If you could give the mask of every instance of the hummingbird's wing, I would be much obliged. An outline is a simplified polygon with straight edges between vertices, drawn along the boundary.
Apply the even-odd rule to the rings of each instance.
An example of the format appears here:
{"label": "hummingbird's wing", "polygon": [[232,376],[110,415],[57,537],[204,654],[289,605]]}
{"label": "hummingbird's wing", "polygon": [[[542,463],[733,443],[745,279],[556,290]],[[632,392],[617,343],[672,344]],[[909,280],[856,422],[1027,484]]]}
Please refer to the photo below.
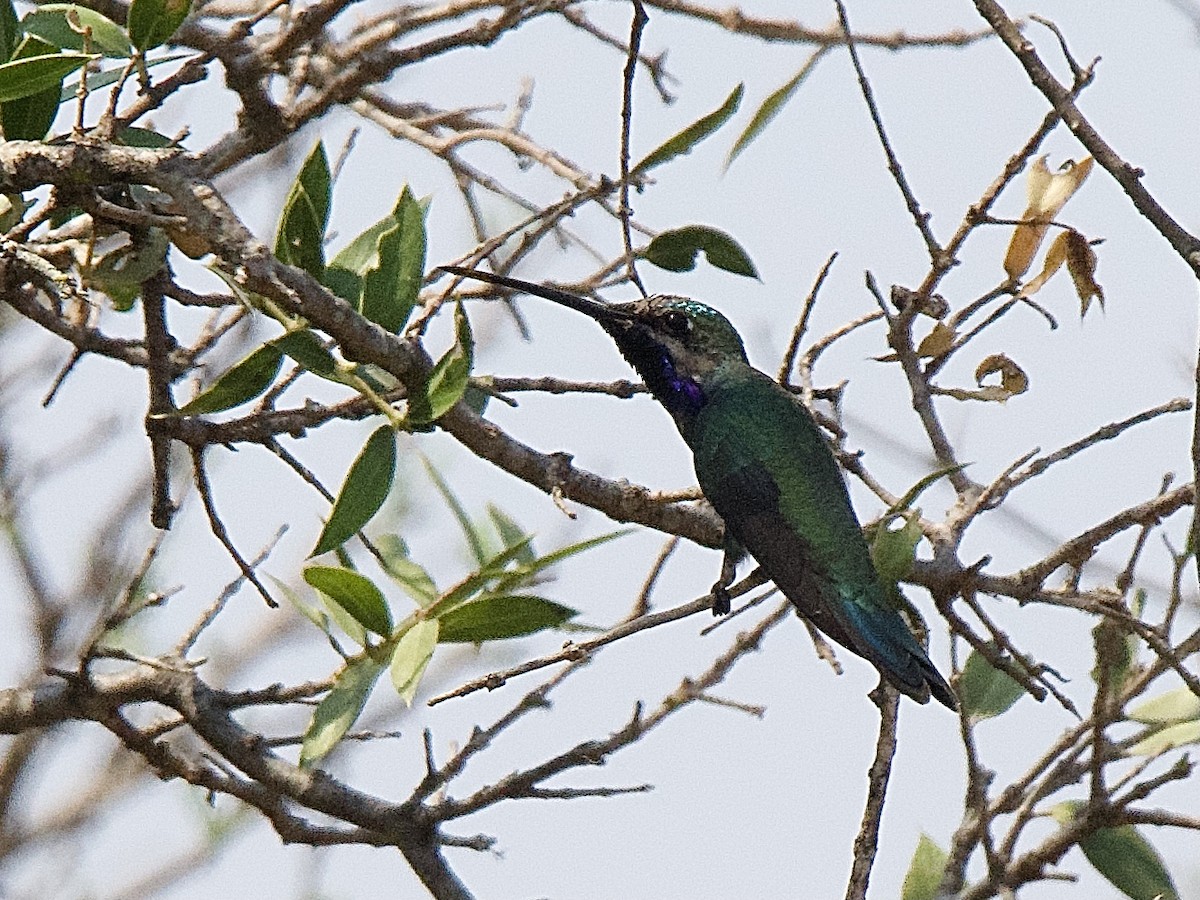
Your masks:
{"label": "hummingbird's wing", "polygon": [[840,472],[828,446],[807,409],[761,372],[744,370],[735,378],[706,385],[709,401],[690,434],[700,486],[729,529],[804,617],[835,641],[873,663],[890,683],[918,701],[927,702],[931,692],[945,705],[955,707],[954,696],[887,597],[879,581]]}

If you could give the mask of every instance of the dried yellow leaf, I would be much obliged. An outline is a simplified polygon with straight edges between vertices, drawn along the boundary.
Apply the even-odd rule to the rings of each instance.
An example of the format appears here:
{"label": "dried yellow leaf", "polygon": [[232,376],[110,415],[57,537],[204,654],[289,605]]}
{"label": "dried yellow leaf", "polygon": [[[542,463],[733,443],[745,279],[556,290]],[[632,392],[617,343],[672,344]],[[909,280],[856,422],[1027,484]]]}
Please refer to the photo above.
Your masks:
{"label": "dried yellow leaf", "polygon": [[1095,280],[1095,272],[1098,261],[1097,255],[1084,235],[1072,229],[1066,232],[1063,236],[1066,240],[1066,263],[1073,280],[1077,294],[1081,302],[1081,318],[1085,316],[1093,298],[1097,299],[1101,308],[1104,309],[1104,295],[1102,289]]}
{"label": "dried yellow leaf", "polygon": [[938,321],[934,326],[930,333],[923,338],[917,348],[918,356],[924,358],[937,358],[943,356],[952,349],[955,338],[955,331],[943,322]]}
{"label": "dried yellow leaf", "polygon": [[1025,372],[1013,361],[1004,354],[991,354],[979,363],[975,372],[975,378],[978,385],[983,388],[983,379],[992,374],[999,373],[1001,378],[999,388],[1010,397],[1024,392],[1028,389],[1029,379]]}
{"label": "dried yellow leaf", "polygon": [[1018,279],[1028,271],[1033,259],[1045,236],[1049,224],[1078,189],[1091,171],[1094,162],[1090,156],[1077,163],[1067,160],[1057,173],[1050,172],[1044,155],[1033,162],[1027,180],[1027,206],[1022,218],[1023,222],[1014,232],[1004,262],[1005,271],[1013,280]]}
{"label": "dried yellow leaf", "polygon": [[1062,231],[1052,243],[1047,253],[1042,272],[1024,285],[1021,290],[1019,296],[1028,297],[1040,290],[1049,279],[1062,265],[1066,261],[1068,253],[1068,231]]}

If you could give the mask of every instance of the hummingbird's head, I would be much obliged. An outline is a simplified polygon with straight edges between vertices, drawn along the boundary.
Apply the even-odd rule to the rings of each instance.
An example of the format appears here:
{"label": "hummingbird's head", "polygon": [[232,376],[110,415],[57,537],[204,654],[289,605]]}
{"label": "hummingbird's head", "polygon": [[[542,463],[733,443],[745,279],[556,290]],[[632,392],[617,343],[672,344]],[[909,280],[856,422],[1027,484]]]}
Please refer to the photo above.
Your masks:
{"label": "hummingbird's head", "polygon": [[747,361],[742,341],[730,322],[715,309],[686,297],[659,295],[619,304],[604,304],[557,289],[466,268],[446,266],[443,271],[503,286],[547,299],[582,313],[597,321],[615,341],[624,356],[638,372],[651,392],[680,423],[697,412],[705,403],[703,380],[724,362]]}
{"label": "hummingbird's head", "polygon": [[[728,319],[712,307],[685,297],[666,295],[656,295],[649,298],[603,307],[607,318],[597,317],[601,324],[614,338],[623,351],[644,348],[648,343],[656,346],[668,357],[675,371],[694,380],[702,379],[723,363],[732,360],[747,361],[742,340]],[[641,371],[643,367],[631,357],[630,362]]]}

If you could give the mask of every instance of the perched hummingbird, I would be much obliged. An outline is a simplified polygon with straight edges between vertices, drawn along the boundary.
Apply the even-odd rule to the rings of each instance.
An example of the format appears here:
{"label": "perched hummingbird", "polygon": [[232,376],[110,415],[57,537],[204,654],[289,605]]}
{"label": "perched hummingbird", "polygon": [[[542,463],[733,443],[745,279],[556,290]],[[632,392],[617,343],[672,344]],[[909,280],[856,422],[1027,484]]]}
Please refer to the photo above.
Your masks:
{"label": "perched hummingbird", "polygon": [[732,583],[738,558],[747,550],[803,617],[842,646],[870,661],[896,689],[924,704],[932,696],[951,709],[957,709],[956,697],[889,600],[877,574],[836,460],[810,412],[796,397],[749,363],[740,335],[720,312],[685,297],[660,295],[610,306],[562,291],[477,270],[448,266],[442,270],[548,299],[589,316],[601,325],[673,420],[694,455],[695,472],[702,491],[724,522],[726,555],[721,577],[713,589],[715,613],[729,612],[728,585]]}

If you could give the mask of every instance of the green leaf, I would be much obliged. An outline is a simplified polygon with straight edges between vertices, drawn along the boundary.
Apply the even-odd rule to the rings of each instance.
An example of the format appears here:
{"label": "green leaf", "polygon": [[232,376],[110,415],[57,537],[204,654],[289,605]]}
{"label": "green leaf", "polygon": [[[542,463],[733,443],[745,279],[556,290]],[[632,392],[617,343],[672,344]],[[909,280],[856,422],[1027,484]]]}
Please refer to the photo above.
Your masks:
{"label": "green leaf", "polygon": [[476,386],[477,385],[473,383],[468,385],[468,389],[464,392],[463,401],[465,405],[478,415],[482,416],[491,398],[490,394]]}
{"label": "green leaf", "polygon": [[576,610],[535,596],[503,594],[487,596],[451,609],[440,618],[441,626],[440,643],[477,643],[526,635],[557,626],[578,614]]}
{"label": "green leaf", "polygon": [[329,616],[321,610],[303,601],[291,587],[279,579],[269,575],[267,577],[274,583],[277,589],[293,607],[325,634],[330,634],[330,625]]}
{"label": "green leaf", "polygon": [[26,201],[20,193],[0,193],[0,233],[5,233],[22,221],[26,212],[34,205],[34,201]]}
{"label": "green leaf", "polygon": [[343,379],[336,360],[314,332],[305,329],[290,332],[269,342],[271,346],[275,347],[309,372],[323,378],[341,383]]}
{"label": "green leaf", "polygon": [[744,90],[743,85],[739,83],[730,94],[720,108],[696,121],[661,145],[634,166],[630,175],[638,175],[688,152],[699,142],[713,133],[735,113],[741,101]]}
{"label": "green leaf", "polygon": [[137,49],[143,52],[150,50],[168,41],[175,33],[186,18],[191,8],[191,0],[131,0],[127,18],[130,40]]}
{"label": "green leaf", "polygon": [[0,104],[38,94],[51,88],[57,89],[66,75],[84,65],[92,57],[82,54],[64,51],[60,53],[35,56],[0,64]]}
{"label": "green leaf", "polygon": [[391,425],[384,425],[373,432],[351,467],[338,494],[329,518],[310,556],[317,556],[341,545],[364,527],[380,508],[391,489],[395,473],[396,453],[396,437]]}
{"label": "green leaf", "polygon": [[[38,7],[25,16],[20,25],[26,34],[34,35],[60,49],[100,54],[115,58],[128,58],[132,53],[130,42],[124,29],[112,20],[89,8],[73,4],[46,4]],[[72,26],[74,21],[81,28],[90,29],[90,41],[85,49],[84,34]]]}
{"label": "green leaf", "polygon": [[901,900],[936,900],[940,884],[949,855],[924,833],[920,838],[902,886]]}
{"label": "green leaf", "polygon": [[[119,81],[124,72],[124,65],[119,65],[103,71],[89,73],[86,80],[88,92],[93,92]],[[143,68],[148,69],[185,58],[189,54],[171,54],[143,62]],[[78,95],[79,80],[75,79],[63,87],[60,96],[60,102],[68,102]],[[159,144],[144,144],[128,143],[127,146],[146,146],[159,149]],[[178,142],[163,138],[165,143],[160,146],[179,146]],[[126,131],[153,133],[144,129],[132,128],[123,130],[122,134]]]}
{"label": "green leaf", "polygon": [[587,550],[631,533],[635,529],[620,529],[566,546],[540,557],[505,574],[497,582],[497,590],[504,591],[534,583],[537,575],[560,562]]}
{"label": "green leaf", "polygon": [[375,254],[376,264],[363,272],[358,307],[364,317],[393,333],[399,332],[407,321],[417,301],[423,277],[426,253],[425,210],[405,186],[392,215],[393,226],[380,233]]}
{"label": "green leaf", "polygon": [[970,463],[960,463],[941,468],[930,473],[919,480],[895,503],[887,511],[881,519],[888,520],[910,509],[923,492],[932,485],[942,478],[964,469]]}
{"label": "green leaf", "polygon": [[[60,104],[61,78],[57,85],[53,85],[38,93],[0,104],[0,122],[5,140],[24,140],[39,141],[47,135],[55,119]],[[27,35],[12,54],[13,60],[55,54],[55,48],[47,42],[33,35]],[[4,0],[0,0],[0,10],[4,9]]]}
{"label": "green leaf", "polygon": [[1200,721],[1185,721],[1169,725],[1144,737],[1127,750],[1127,755],[1136,756],[1156,756],[1181,746],[1200,742]]}
{"label": "green leaf", "polygon": [[128,311],[140,293],[143,283],[158,272],[164,266],[170,242],[166,232],[159,228],[150,228],[142,235],[136,236],[132,245],[119,248],[103,255],[88,272],[86,279],[90,286],[98,288],[113,300],[114,308],[120,311]]}
{"label": "green leaf", "polygon": [[742,247],[729,235],[717,229],[706,226],[694,225],[663,232],[653,239],[644,252],[644,257],[653,264],[668,271],[679,272],[694,270],[697,252],[703,251],[710,264],[723,270],[746,277],[757,278],[758,274],[754,265]]}
{"label": "green leaf", "polygon": [[21,29],[11,0],[0,0],[0,62],[6,62],[10,60],[15,49],[21,40]]}
{"label": "green leaf", "polygon": [[319,279],[325,267],[323,246],[330,208],[332,185],[328,161],[322,142],[318,141],[306,159],[289,191],[279,223],[274,253],[280,261],[303,269]]}
{"label": "green leaf", "polygon": [[[396,226],[397,223],[394,212],[389,214],[354,238],[348,245],[338,252],[329,264],[329,269],[338,269],[360,278],[369,269],[378,264],[378,253],[379,241],[383,234]],[[353,303],[358,303],[358,288],[350,295],[338,295]]]}
{"label": "green leaf", "polygon": [[506,566],[521,554],[532,539],[531,537],[525,541],[504,550],[485,561],[478,570],[472,573],[449,590],[437,601],[436,606],[442,613],[466,600],[483,590],[489,583],[504,575]]}
{"label": "green leaf", "polygon": [[393,627],[390,611],[383,595],[377,586],[369,579],[355,571],[341,567],[311,566],[305,569],[303,573],[305,579],[310,585],[323,593],[349,613],[353,618],[370,631],[385,637],[390,635]]}
{"label": "green leaf", "polygon": [[417,621],[398,641],[392,655],[390,670],[393,685],[405,704],[411,707],[418,685],[438,642],[439,622],[435,619]]}
{"label": "green leaf", "polygon": [[994,667],[982,654],[973,650],[967,660],[957,684],[957,692],[963,709],[974,722],[997,716],[1008,710],[1024,693],[1023,687],[1007,673]]}
{"label": "green leaf", "polygon": [[482,533],[471,520],[461,502],[437,469],[426,458],[425,463],[426,471],[457,521],[477,562],[483,565],[487,563],[489,555],[486,548],[486,542]]}
{"label": "green leaf", "polygon": [[329,619],[339,627],[344,634],[361,647],[366,647],[369,642],[367,631],[360,622],[356,619],[339,604],[323,593],[318,593]]}
{"label": "green leaf", "polygon": [[1093,681],[1098,687],[1106,680],[1110,694],[1119,694],[1130,672],[1136,654],[1136,641],[1133,637],[1133,631],[1126,624],[1107,617],[1101,617],[1092,630],[1095,664],[1090,674]]}
{"label": "green leaf", "polygon": [[381,563],[386,573],[391,577],[422,607],[430,606],[438,598],[439,593],[433,580],[426,569],[411,559],[407,546],[398,535],[388,534],[375,539],[375,544],[382,558]]}
{"label": "green leaf", "polygon": [[473,359],[473,340],[468,320],[463,309],[462,302],[457,301],[454,314],[456,337],[455,345],[439,359],[430,374],[425,387],[423,398],[418,403],[410,403],[409,420],[415,424],[423,424],[435,422],[461,400],[468,386]]}
{"label": "green leaf", "polygon": [[227,371],[211,385],[178,410],[181,415],[200,415],[224,411],[249,401],[265,392],[273,382],[281,367],[282,355],[278,349],[269,344],[258,349]]}
{"label": "green leaf", "polygon": [[536,559],[536,555],[528,541],[530,536],[526,531],[501,509],[493,504],[489,504],[488,509],[489,516],[500,538],[502,546],[509,547],[524,543],[526,547],[526,551],[516,559],[518,563],[524,565],[532,564]]}
{"label": "green leaf", "polygon": [[1145,838],[1131,825],[1099,829],[1082,837],[1078,844],[1093,867],[1116,888],[1135,900],[1178,900],[1178,895],[1171,878],[1158,854]]}
{"label": "green leaf", "polygon": [[904,524],[899,528],[880,527],[876,531],[870,547],[871,555],[880,580],[885,584],[895,584],[909,575],[912,569],[916,548],[923,534],[920,526],[919,512],[913,511],[901,516]]}
{"label": "green leaf", "polygon": [[375,684],[384,667],[369,656],[365,655],[347,663],[335,680],[332,688],[315,709],[311,722],[304,735],[300,755],[300,765],[307,768],[328,754],[337,744],[358,718]]}
{"label": "green leaf", "polygon": [[[166,149],[180,146],[175,140],[153,130],[132,126],[128,126],[121,129],[116,136],[116,142],[124,146],[130,147],[152,149]],[[120,70],[113,70],[119,74]],[[89,90],[92,87],[89,81]],[[173,59],[182,58],[178,56]],[[104,75],[109,73],[98,73]]]}
{"label": "green leaf", "polygon": [[732,163],[746,148],[750,143],[760,135],[791,98],[800,85],[810,74],[825,51],[815,52],[800,70],[786,83],[768,96],[755,112],[750,122],[736,140],[725,161],[725,167],[727,170]]}
{"label": "green leaf", "polygon": [[1166,693],[1142,702],[1131,708],[1128,713],[1128,718],[1134,721],[1147,724],[1171,724],[1184,721],[1200,719],[1200,698],[1195,695],[1186,684]]}

